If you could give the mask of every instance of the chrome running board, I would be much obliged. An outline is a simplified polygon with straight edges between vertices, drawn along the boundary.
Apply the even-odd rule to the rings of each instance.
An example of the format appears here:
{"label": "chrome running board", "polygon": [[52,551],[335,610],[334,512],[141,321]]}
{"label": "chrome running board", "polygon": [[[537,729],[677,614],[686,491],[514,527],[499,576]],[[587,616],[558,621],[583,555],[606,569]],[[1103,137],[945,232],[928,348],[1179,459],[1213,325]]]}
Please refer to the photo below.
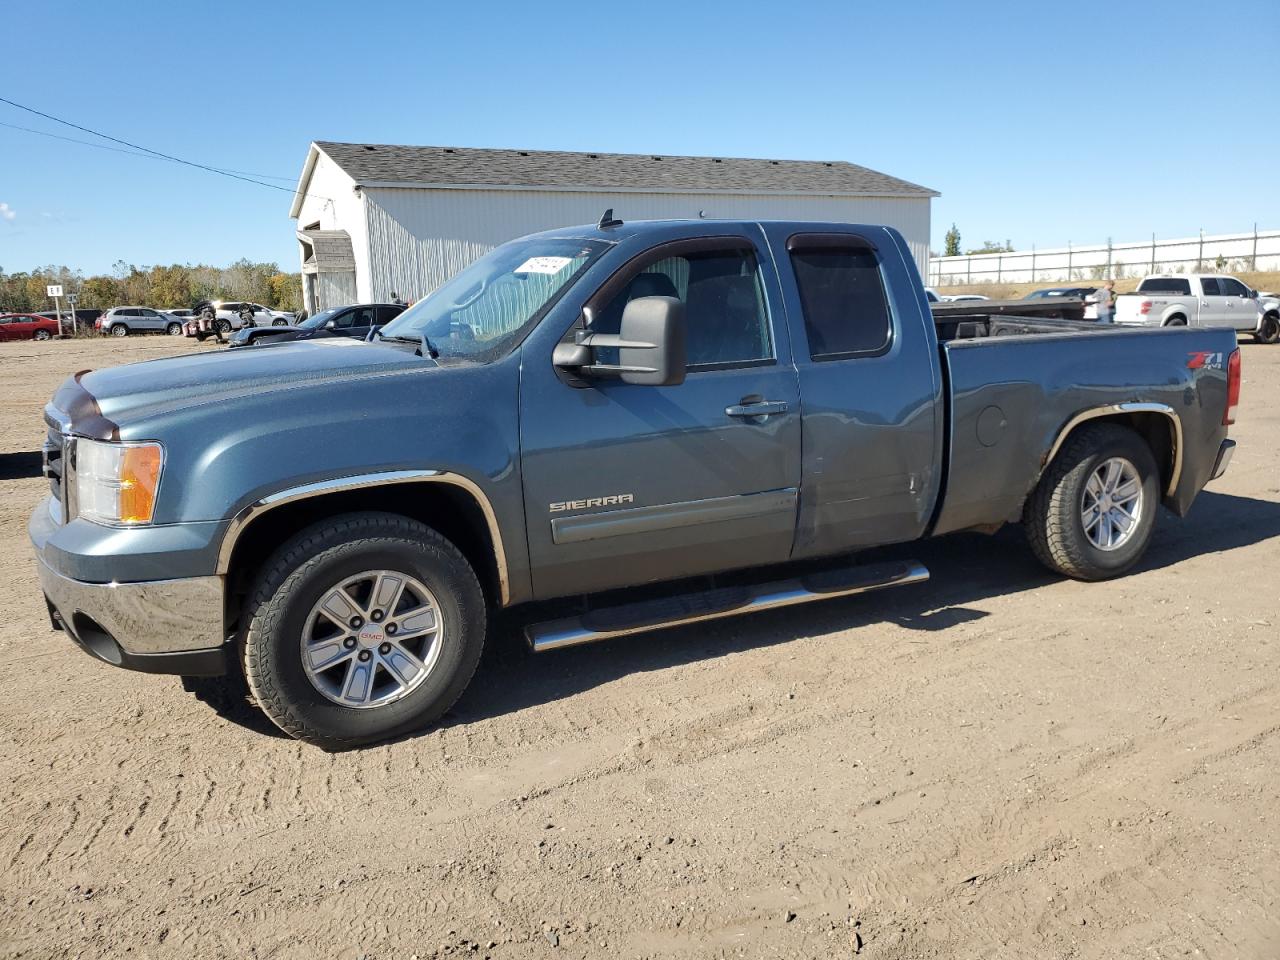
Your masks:
{"label": "chrome running board", "polygon": [[757,585],[723,588],[601,609],[578,616],[532,624],[525,627],[526,638],[535,652],[539,652],[652,630],[789,606],[925,581],[929,579],[929,571],[917,561],[872,564],[807,575],[792,579]]}

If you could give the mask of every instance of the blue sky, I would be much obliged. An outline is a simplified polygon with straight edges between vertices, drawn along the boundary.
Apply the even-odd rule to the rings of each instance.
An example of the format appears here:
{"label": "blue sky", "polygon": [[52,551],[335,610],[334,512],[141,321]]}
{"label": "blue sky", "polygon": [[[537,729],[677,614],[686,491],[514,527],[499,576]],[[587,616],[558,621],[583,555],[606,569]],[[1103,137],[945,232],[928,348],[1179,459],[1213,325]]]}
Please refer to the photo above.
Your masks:
{"label": "blue sky", "polygon": [[[1073,4],[920,2],[772,3],[649,0],[645,3],[284,3],[73,3],[15,0],[3,14],[10,56],[0,84],[0,96],[161,151],[222,167],[285,178],[296,177],[311,139],[853,161],[942,191],[933,208],[934,247],[954,220],[967,246],[1008,238],[1018,249],[1115,240],[1280,227],[1280,142],[1275,79],[1280,2],[1081,2]],[[159,161],[84,147],[0,126],[0,268],[13,272],[53,262],[100,273],[118,259],[140,264],[271,259],[297,269],[288,194]],[[81,134],[0,103],[0,122],[90,140]]]}

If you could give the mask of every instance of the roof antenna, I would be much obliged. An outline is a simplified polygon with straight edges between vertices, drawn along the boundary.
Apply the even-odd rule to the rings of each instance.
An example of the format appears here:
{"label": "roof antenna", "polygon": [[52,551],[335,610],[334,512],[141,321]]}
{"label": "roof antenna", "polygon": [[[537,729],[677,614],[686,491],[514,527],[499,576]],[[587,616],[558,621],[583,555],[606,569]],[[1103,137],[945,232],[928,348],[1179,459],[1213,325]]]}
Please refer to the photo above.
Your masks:
{"label": "roof antenna", "polygon": [[613,208],[607,208],[598,223],[598,228],[602,229],[620,226],[624,223],[622,220],[613,218]]}

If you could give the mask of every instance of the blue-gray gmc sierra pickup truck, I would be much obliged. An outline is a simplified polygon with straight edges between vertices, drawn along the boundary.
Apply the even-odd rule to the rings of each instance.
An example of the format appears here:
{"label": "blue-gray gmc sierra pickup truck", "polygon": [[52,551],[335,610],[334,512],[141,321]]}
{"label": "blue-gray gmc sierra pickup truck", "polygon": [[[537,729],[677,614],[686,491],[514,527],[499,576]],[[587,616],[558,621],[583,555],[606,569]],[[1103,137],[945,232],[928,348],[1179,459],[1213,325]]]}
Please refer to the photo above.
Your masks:
{"label": "blue-gray gmc sierra pickup truck", "polygon": [[[776,579],[723,574],[1021,521],[1035,556],[1053,570],[1088,581],[1121,574],[1148,546],[1159,505],[1184,515],[1203,486],[1228,466],[1240,358],[1233,330],[1121,330],[1068,320],[951,311],[934,318],[903,237],[888,227],[829,223],[680,221],[623,224],[607,215],[598,225],[528,235],[493,250],[384,328],[376,343],[333,339],[153,361],[69,377],[46,408],[45,471],[53,488],[29,522],[52,622],[94,658],[133,669],[197,676],[242,671],[260,708],[287,733],[331,749],[371,742],[429,725],[455,702],[478,666],[491,610],[552,598],[581,596],[576,615],[529,623],[527,635],[536,650],[922,580],[919,563],[802,564]],[[629,596],[616,591],[661,581],[672,586]]]}

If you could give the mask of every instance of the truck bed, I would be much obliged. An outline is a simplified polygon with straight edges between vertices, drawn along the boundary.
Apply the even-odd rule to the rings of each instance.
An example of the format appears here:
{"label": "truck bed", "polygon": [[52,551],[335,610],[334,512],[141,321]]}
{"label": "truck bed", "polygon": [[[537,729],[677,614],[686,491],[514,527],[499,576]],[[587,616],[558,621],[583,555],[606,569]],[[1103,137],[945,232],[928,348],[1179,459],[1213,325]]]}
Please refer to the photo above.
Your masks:
{"label": "truck bed", "polygon": [[1029,318],[999,317],[961,321],[988,325],[987,335],[955,336],[939,345],[951,414],[946,463],[946,493],[933,532],[942,533],[1016,520],[1060,431],[1080,412],[1139,401],[1175,412],[1187,441],[1181,455],[1181,477],[1173,489],[1165,490],[1164,504],[1181,516],[1211,474],[1216,443],[1200,442],[1219,431],[1227,391],[1225,360],[1237,346],[1234,330],[1194,328],[1134,328]]}

